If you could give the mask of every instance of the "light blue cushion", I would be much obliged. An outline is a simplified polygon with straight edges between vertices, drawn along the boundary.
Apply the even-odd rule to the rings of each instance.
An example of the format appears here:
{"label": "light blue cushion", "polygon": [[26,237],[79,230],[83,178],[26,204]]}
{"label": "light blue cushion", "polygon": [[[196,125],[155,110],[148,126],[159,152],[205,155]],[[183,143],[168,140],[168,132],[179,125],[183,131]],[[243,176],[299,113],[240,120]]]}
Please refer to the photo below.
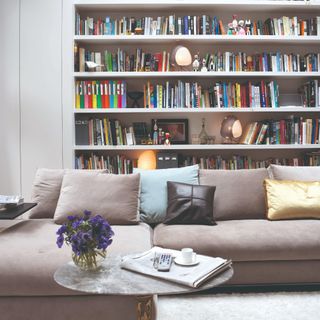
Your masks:
{"label": "light blue cushion", "polygon": [[140,199],[140,220],[147,223],[159,223],[163,221],[166,215],[167,203],[167,181],[172,181],[176,182],[194,184],[198,185],[199,183],[198,179],[199,169],[198,165],[188,167],[152,170],[134,169],[134,173],[140,173],[140,182],[141,186]]}

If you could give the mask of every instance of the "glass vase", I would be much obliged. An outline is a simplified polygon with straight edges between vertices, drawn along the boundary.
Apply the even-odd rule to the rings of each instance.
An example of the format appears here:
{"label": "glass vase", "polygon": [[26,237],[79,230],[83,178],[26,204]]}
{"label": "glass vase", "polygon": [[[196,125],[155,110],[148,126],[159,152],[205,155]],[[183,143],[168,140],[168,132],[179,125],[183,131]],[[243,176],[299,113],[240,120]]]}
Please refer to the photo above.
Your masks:
{"label": "glass vase", "polygon": [[75,265],[84,271],[93,271],[97,270],[101,267],[102,263],[105,259],[107,254],[106,250],[102,250],[96,249],[97,250],[90,251],[86,253],[79,255],[72,253],[72,259]]}

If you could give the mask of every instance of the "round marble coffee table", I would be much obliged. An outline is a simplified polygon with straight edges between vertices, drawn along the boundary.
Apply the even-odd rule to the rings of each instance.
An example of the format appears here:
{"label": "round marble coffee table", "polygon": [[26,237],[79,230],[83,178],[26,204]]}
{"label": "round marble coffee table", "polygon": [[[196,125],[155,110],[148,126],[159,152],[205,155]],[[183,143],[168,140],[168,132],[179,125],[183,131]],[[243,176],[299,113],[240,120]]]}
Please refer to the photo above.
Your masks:
{"label": "round marble coffee table", "polygon": [[229,280],[233,274],[233,270],[231,267],[209,280],[198,288],[193,288],[156,278],[151,277],[126,270],[120,268],[121,255],[110,255],[103,263],[102,267],[98,271],[92,272],[82,271],[71,262],[60,267],[54,274],[54,280],[60,285],[69,289],[88,293],[97,294],[122,295],[135,296],[137,299],[137,320],[151,320],[155,312],[153,295],[164,295],[188,293],[205,290],[222,284]]}

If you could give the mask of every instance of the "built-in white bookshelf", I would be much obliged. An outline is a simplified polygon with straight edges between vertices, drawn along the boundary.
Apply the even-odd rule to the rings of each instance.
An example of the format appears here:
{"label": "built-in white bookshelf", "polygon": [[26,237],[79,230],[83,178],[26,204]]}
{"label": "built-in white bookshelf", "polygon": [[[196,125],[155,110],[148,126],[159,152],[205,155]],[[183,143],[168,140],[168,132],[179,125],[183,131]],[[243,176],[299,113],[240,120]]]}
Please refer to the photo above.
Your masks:
{"label": "built-in white bookshelf", "polygon": [[[212,155],[220,155],[250,151],[253,158],[277,157],[280,153],[282,158],[287,152],[292,156],[302,156],[306,153],[320,150],[320,144],[243,145],[239,144],[222,144],[223,139],[220,135],[220,125],[226,115],[234,115],[239,118],[244,129],[248,122],[269,119],[282,119],[295,116],[311,118],[320,118],[320,108],[307,108],[300,105],[288,106],[282,105],[278,108],[172,108],[162,109],[142,108],[76,109],[75,104],[70,107],[74,121],[98,117],[118,119],[126,125],[130,125],[132,121],[148,122],[151,127],[151,119],[188,119],[189,127],[189,144],[168,146],[160,145],[107,146],[89,145],[75,145],[75,128],[73,132],[73,156],[75,157],[83,152],[98,152],[103,155],[120,153],[128,158],[135,158],[145,150],[154,150],[158,152],[181,151],[190,155],[200,156],[212,151]],[[232,14],[237,14],[239,18],[264,19],[286,15],[306,18],[320,16],[320,1],[314,1],[215,1],[173,0],[141,1],[75,0],[73,9],[75,13],[79,12],[83,16],[106,17],[155,16],[177,14],[185,15],[202,14],[217,15],[226,22],[232,21]],[[279,50],[284,53],[292,53],[305,54],[311,52],[320,53],[320,36],[283,36],[261,35],[240,36],[236,35],[73,35],[73,43],[91,50],[106,50],[114,51],[120,48],[133,51],[137,47],[150,51],[165,50],[169,52],[177,45],[181,44],[189,48],[193,55],[198,52],[219,51],[244,51],[250,53]],[[71,90],[74,98],[75,82],[82,80],[126,80],[130,90],[142,90],[147,81],[158,83],[181,81],[198,81],[204,86],[219,80],[243,82],[249,80],[256,81],[265,80],[278,80],[281,94],[297,94],[299,87],[308,80],[320,78],[320,72],[204,72],[182,71],[154,72],[91,72],[71,72],[73,83]],[[201,132],[202,117],[206,119],[206,130],[209,136],[215,136],[215,144],[204,145],[191,143],[193,137]]]}

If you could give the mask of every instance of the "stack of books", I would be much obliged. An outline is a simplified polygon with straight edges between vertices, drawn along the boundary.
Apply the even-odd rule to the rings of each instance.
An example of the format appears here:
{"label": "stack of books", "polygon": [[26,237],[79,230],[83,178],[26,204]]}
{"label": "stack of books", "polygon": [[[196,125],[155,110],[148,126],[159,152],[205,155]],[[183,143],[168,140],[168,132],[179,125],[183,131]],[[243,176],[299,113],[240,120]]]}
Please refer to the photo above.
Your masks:
{"label": "stack of books", "polygon": [[301,94],[302,92],[303,103],[304,107],[320,107],[320,89],[319,80],[314,79],[316,80],[311,80],[303,85],[300,89]]}
{"label": "stack of books", "polygon": [[198,164],[201,169],[229,170],[249,169],[264,168],[268,167],[271,164],[283,165],[292,166],[297,166],[310,165],[308,160],[307,162],[302,158],[290,158],[292,159],[284,158],[271,158],[263,160],[255,160],[248,156],[235,155],[228,159],[223,158],[220,154],[215,156],[207,156],[203,157],[189,156],[180,156],[180,166],[188,166]]}
{"label": "stack of books", "polygon": [[245,144],[319,144],[319,133],[320,125],[319,127],[320,119],[304,119],[301,117],[292,117],[289,119],[260,121],[252,122],[247,125],[241,138],[240,143]]}
{"label": "stack of books", "polygon": [[75,124],[76,126],[76,145],[99,145],[103,146],[110,145],[135,145],[136,143],[133,126],[127,128],[121,127],[120,121],[112,119],[106,117],[102,119],[100,118],[92,118],[88,120],[76,120]]}
{"label": "stack of books", "polygon": [[279,107],[279,88],[276,81],[266,82],[263,80],[256,83],[250,81],[246,83],[230,82],[217,82],[209,87],[208,89],[204,89],[197,81],[192,83],[180,81],[176,84],[172,84],[167,81],[165,85],[159,84],[153,84],[149,82],[144,86],[144,107],[147,108],[234,108],[242,108],[247,107],[256,108],[260,107],[265,108],[275,108]]}
{"label": "stack of books", "polygon": [[0,209],[4,208],[20,206],[21,205],[24,203],[24,198],[20,196],[14,195],[0,195]]}
{"label": "stack of books", "polygon": [[97,169],[108,170],[109,173],[116,174],[129,174],[133,172],[133,168],[137,166],[137,160],[132,160],[125,157],[127,156],[119,155],[111,156],[97,155],[92,153],[89,155],[85,155],[83,154],[75,157],[75,169],[91,169],[95,170]]}
{"label": "stack of books", "polygon": [[[206,35],[210,34],[219,35],[228,33],[227,24],[232,21],[223,21],[219,17],[206,15],[206,14],[196,16],[192,15],[179,16],[175,15],[152,17],[131,17],[111,18],[110,16],[96,19],[92,17],[81,18],[80,13],[76,14],[75,34],[78,35]],[[265,35],[288,36],[303,36],[320,35],[320,16],[306,19],[302,18],[284,16],[279,18],[275,17],[271,17],[265,20],[252,20],[248,17],[238,17],[245,21],[245,35]]]}
{"label": "stack of books", "polygon": [[80,81],[75,81],[75,107],[78,109],[89,108],[126,108],[127,106],[126,82],[122,80],[84,80]]}

